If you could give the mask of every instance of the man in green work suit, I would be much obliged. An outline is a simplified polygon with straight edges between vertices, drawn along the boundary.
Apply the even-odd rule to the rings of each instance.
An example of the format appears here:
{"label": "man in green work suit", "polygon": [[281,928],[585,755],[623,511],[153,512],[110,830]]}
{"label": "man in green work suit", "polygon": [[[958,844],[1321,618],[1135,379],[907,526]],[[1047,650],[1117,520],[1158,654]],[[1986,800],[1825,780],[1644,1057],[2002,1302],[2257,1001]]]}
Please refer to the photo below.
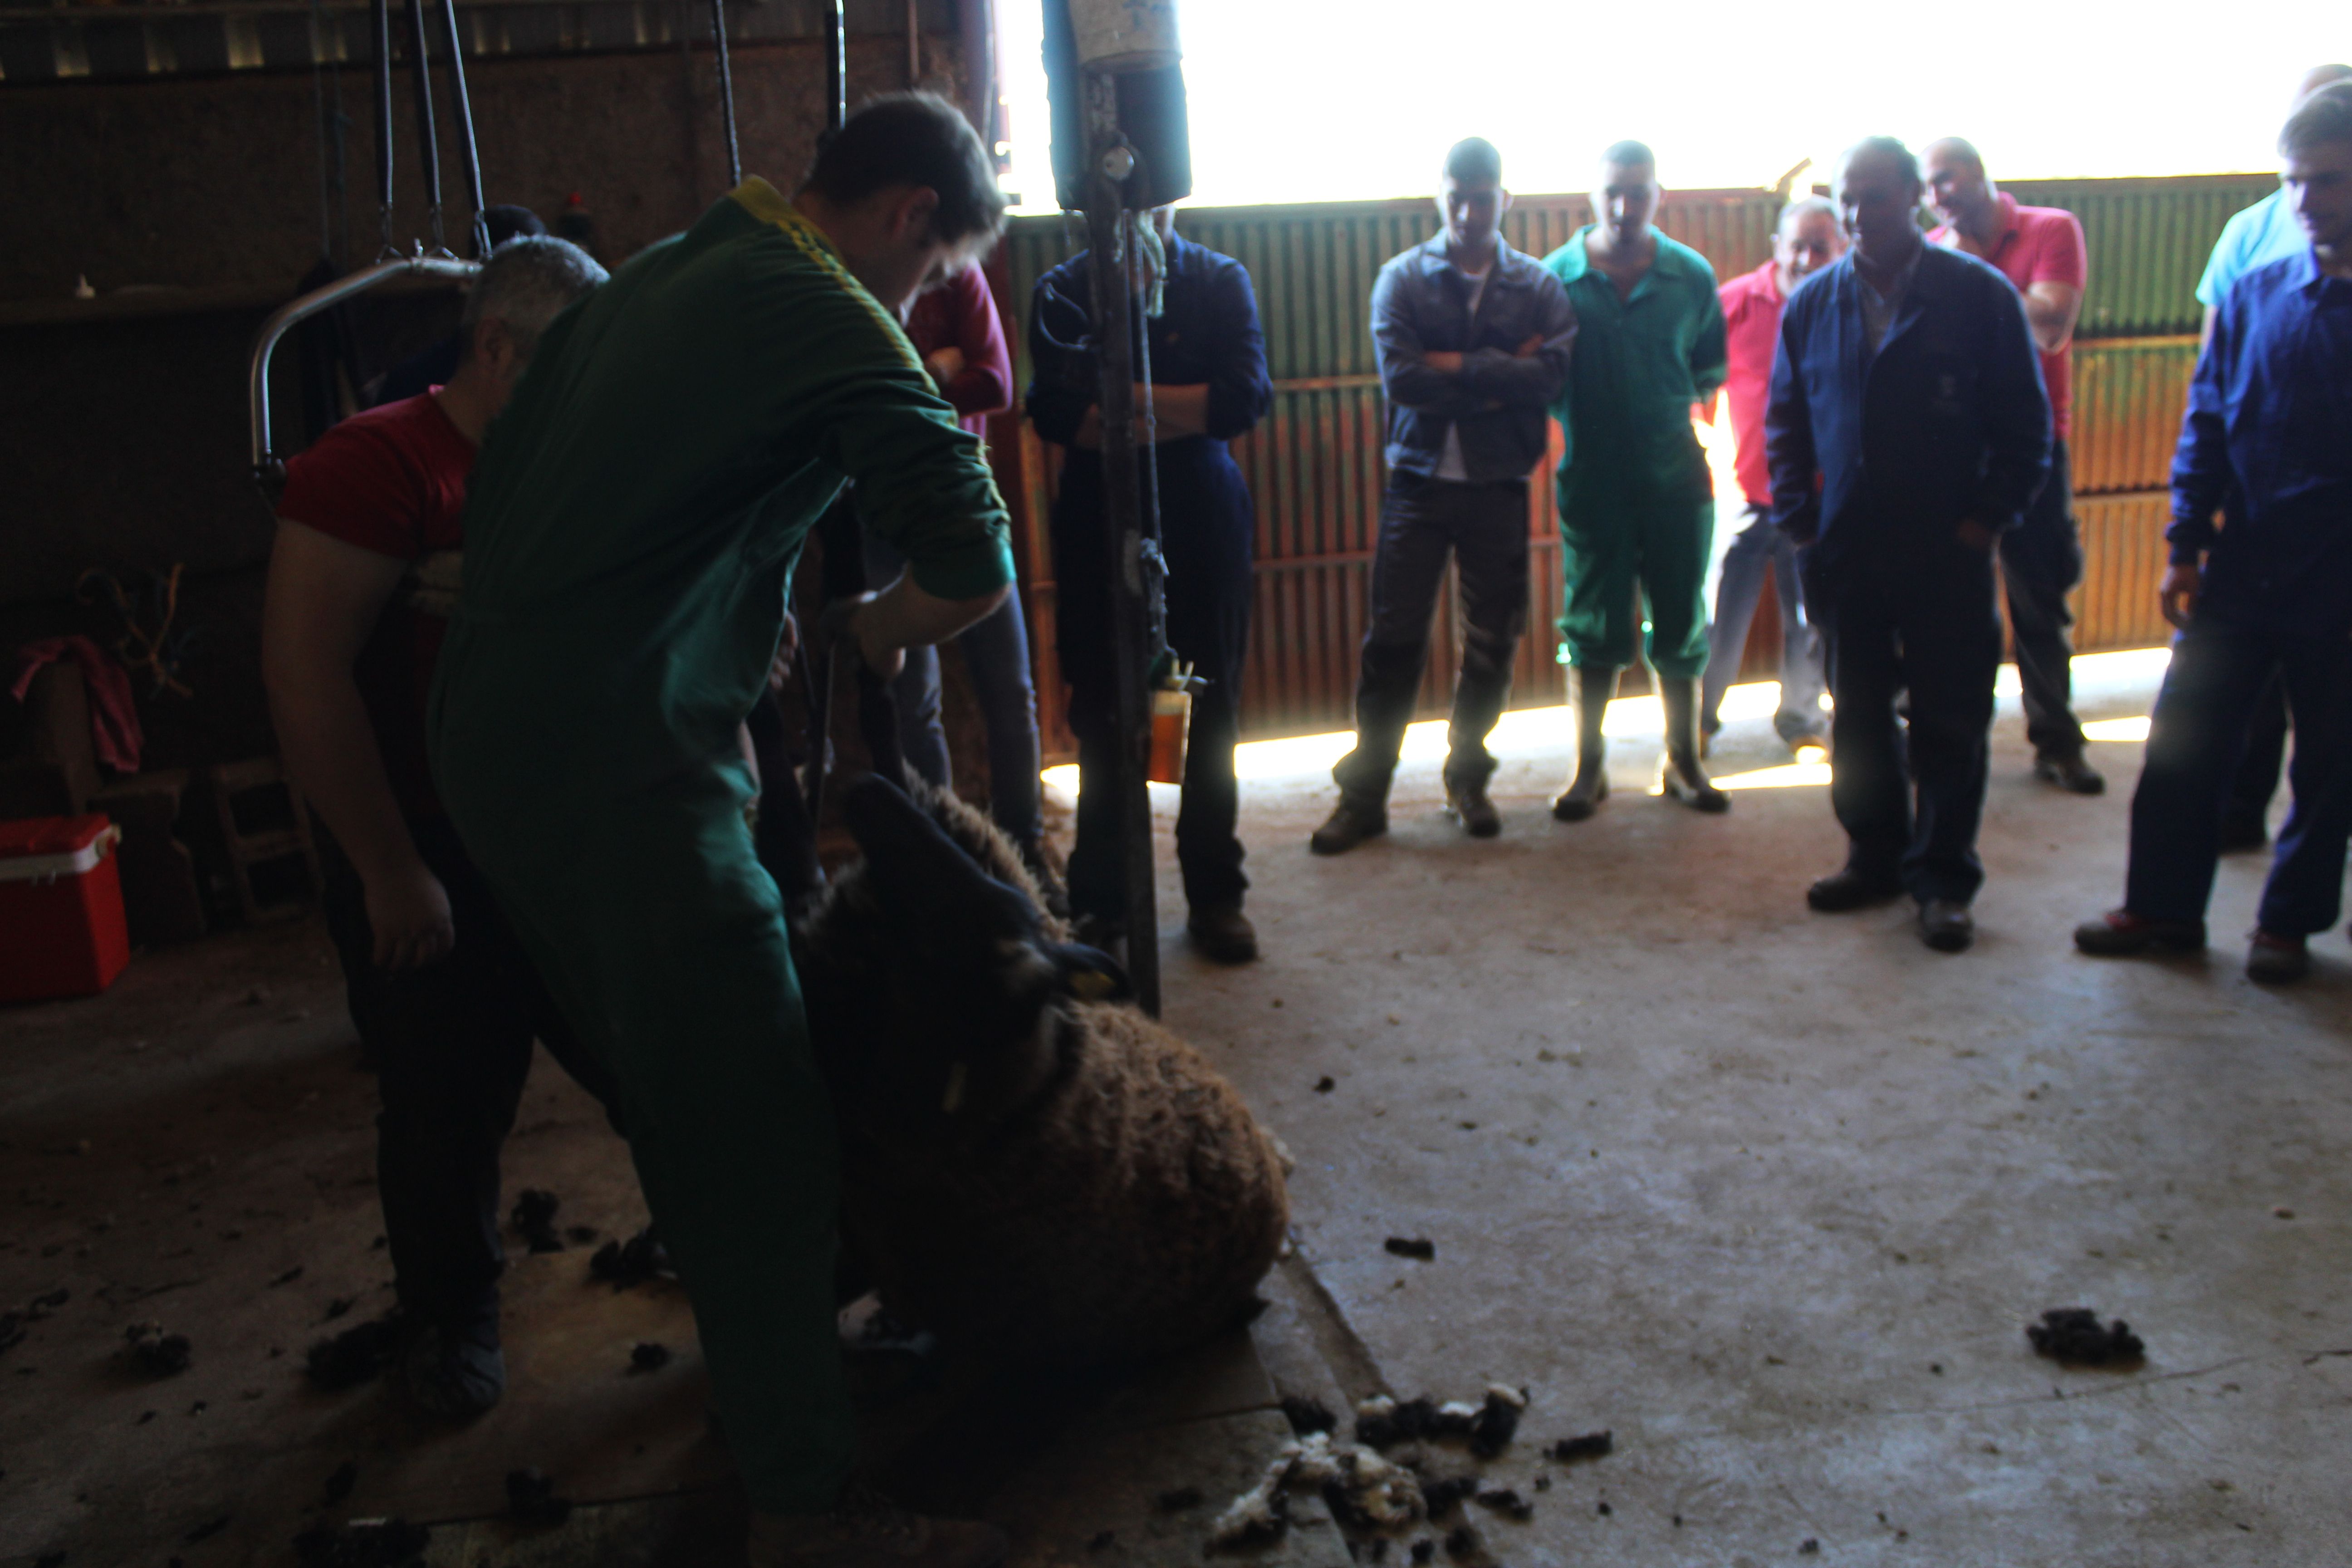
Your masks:
{"label": "man in green work suit", "polygon": [[643,1191],[693,1302],[722,1428],[753,1503],[753,1568],[980,1568],[1003,1555],[1003,1536],[984,1526],[919,1521],[845,1483],[854,1439],[835,1325],[835,1142],[825,1089],[813,1056],[775,886],[755,859],[742,809],[755,789],[736,739],[782,641],[788,579],[808,530],[849,479],[868,526],[908,558],[908,573],[845,619],[864,658],[887,672],[905,647],[946,639],[999,603],[1012,574],[1005,513],[975,437],[961,428],[898,324],[902,306],[995,240],[1004,205],[980,140],[944,99],[907,93],[869,104],[826,143],[795,198],[751,178],[681,235],[651,247],[546,331],[530,373],[488,437],[472,480],[462,598],[441,658],[432,717],[436,775],[449,814],[578,1032],[616,1078]]}
{"label": "man in green work suit", "polygon": [[[1565,582],[1564,633],[1572,667],[1569,691],[1579,745],[1574,773],[1552,810],[1561,822],[1589,818],[1608,793],[1602,720],[1622,670],[1644,652],[1657,680],[1666,722],[1660,780],[1666,793],[1701,811],[1724,812],[1729,800],[1707,780],[1700,761],[1697,732],[1698,688],[1708,653],[1704,591],[1714,523],[1711,475],[1691,425],[1694,404],[1710,404],[1726,377],[1726,329],[1712,268],[1703,257],[1652,226],[1662,195],[1651,149],[1630,140],[1608,148],[1591,205],[1595,219],[1544,261],[1567,289],[1582,332],[1566,386],[1553,409],[1566,437],[1557,484]],[[1636,647],[1643,618],[1634,601],[1637,583],[1647,609],[1647,647]]]}

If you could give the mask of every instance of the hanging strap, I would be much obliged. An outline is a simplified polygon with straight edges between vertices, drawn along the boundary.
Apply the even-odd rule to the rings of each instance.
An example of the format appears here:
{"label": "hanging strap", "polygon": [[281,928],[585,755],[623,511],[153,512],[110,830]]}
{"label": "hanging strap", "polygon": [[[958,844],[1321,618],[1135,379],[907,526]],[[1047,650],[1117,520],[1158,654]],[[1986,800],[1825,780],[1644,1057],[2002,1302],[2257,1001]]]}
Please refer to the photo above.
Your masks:
{"label": "hanging strap", "polygon": [[478,259],[488,260],[488,245],[484,196],[474,124],[463,59],[463,49],[456,0],[444,0],[447,51],[447,73],[467,189],[472,213],[473,253]]}

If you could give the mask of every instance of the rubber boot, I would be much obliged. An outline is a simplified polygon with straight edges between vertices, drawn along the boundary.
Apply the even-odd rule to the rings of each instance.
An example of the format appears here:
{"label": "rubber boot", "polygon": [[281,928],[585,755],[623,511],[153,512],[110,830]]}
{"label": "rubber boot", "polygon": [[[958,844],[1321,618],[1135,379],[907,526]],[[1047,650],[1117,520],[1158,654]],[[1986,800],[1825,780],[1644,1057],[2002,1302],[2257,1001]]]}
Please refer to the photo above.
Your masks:
{"label": "rubber boot", "polygon": [[1729,809],[1729,797],[1709,781],[1703,765],[1697,719],[1700,682],[1695,678],[1659,677],[1657,682],[1664,721],[1664,751],[1661,760],[1660,781],[1665,795],[1701,812],[1718,815]]}
{"label": "rubber boot", "polygon": [[1570,704],[1577,735],[1577,765],[1565,789],[1552,802],[1552,814],[1558,821],[1575,822],[1590,818],[1609,792],[1603,729],[1607,707],[1615,693],[1620,669],[1611,667],[1576,667],[1570,680]]}

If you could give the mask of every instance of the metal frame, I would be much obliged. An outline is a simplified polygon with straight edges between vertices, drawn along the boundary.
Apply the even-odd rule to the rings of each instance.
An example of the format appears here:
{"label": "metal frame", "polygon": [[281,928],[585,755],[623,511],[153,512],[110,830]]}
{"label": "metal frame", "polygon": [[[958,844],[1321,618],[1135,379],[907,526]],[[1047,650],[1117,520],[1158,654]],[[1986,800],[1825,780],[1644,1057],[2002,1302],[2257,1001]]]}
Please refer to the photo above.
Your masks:
{"label": "metal frame", "polygon": [[273,500],[284,482],[284,461],[273,447],[268,375],[275,347],[291,328],[341,302],[396,278],[421,276],[463,280],[479,272],[481,264],[447,256],[419,254],[376,263],[300,297],[270,314],[257,335],[248,367],[248,397],[251,424],[251,458],[253,478]]}

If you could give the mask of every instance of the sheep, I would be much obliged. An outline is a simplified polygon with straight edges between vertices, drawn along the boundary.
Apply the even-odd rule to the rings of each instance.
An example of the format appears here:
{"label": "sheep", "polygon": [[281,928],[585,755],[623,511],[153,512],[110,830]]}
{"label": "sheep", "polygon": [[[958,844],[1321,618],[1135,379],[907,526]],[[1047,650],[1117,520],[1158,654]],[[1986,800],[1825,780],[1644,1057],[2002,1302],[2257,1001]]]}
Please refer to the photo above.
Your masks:
{"label": "sheep", "polygon": [[866,858],[841,875],[793,931],[793,951],[814,1039],[834,1097],[843,1148],[845,1237],[896,1318],[1012,1359],[1079,1371],[1163,1357],[1245,1321],[1255,1309],[1255,1287],[1286,1245],[1285,1154],[1227,1082],[1181,1040],[1122,1001],[1126,980],[1105,954],[1069,943],[1010,844],[985,818],[950,795],[910,784],[917,799],[871,777],[846,794],[844,812]]}

